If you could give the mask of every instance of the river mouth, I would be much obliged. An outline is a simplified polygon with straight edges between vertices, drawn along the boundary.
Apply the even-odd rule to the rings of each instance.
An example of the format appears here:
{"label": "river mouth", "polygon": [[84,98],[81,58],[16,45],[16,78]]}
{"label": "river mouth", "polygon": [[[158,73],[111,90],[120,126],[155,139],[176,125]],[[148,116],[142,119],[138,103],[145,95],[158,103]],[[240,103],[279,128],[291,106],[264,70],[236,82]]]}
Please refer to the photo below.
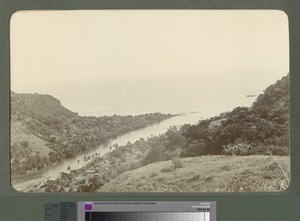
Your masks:
{"label": "river mouth", "polygon": [[89,163],[93,158],[98,156],[102,156],[111,151],[115,149],[116,146],[124,146],[129,142],[133,143],[140,139],[146,139],[152,136],[156,136],[165,133],[170,127],[174,126],[179,127],[185,124],[195,124],[199,122],[203,117],[203,113],[199,112],[190,112],[176,115],[159,123],[154,124],[141,129],[130,132],[120,136],[104,144],[97,146],[99,147],[92,148],[80,153],[76,156],[64,160],[59,162],[54,165],[37,171],[29,172],[28,174],[20,175],[11,178],[11,182],[14,189],[21,192],[25,192],[35,186],[41,185],[47,180],[54,180],[59,177],[62,172],[68,173],[72,170],[76,170],[81,168]]}

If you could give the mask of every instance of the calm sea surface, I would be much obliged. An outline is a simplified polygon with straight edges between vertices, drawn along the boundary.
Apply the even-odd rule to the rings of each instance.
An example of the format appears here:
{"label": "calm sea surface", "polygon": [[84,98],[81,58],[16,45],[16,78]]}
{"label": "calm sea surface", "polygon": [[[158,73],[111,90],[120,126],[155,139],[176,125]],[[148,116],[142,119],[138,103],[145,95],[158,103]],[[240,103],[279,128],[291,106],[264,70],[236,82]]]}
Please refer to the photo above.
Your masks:
{"label": "calm sea surface", "polygon": [[177,78],[173,79],[163,78],[148,79],[126,78],[116,81],[112,79],[93,82],[77,82],[57,88],[58,92],[50,93],[59,99],[63,105],[73,111],[77,112],[83,116],[100,116],[117,114],[118,115],[134,115],[157,112],[174,114],[196,112],[201,112],[204,118],[219,114],[225,111],[229,111],[238,106],[250,106],[255,99],[245,95],[258,95],[265,88],[251,82],[238,81],[236,82],[221,78],[215,81],[208,83],[197,78],[195,79]]}

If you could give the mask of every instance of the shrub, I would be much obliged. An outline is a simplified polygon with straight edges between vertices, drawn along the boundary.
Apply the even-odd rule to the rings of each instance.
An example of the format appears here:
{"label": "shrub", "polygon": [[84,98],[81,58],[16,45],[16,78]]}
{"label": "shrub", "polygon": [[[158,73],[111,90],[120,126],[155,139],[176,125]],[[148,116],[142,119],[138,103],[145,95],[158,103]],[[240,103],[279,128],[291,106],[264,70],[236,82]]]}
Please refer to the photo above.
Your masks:
{"label": "shrub", "polygon": [[232,143],[234,144],[229,144],[224,146],[223,149],[223,153],[226,155],[233,155],[244,156],[249,155],[251,154],[250,149],[251,151],[251,145],[244,143]]}
{"label": "shrub", "polygon": [[22,147],[27,148],[29,144],[29,142],[27,141],[23,141],[20,143]]}
{"label": "shrub", "polygon": [[121,174],[127,171],[125,167],[119,166],[118,165],[117,172],[119,174]]}
{"label": "shrub", "polygon": [[79,186],[77,191],[80,192],[92,192],[92,188],[88,185],[81,185]]}
{"label": "shrub", "polygon": [[289,155],[290,153],[290,151],[288,147],[284,146],[275,146],[272,151],[272,155],[281,155],[279,156]]}
{"label": "shrub", "polygon": [[174,157],[172,160],[173,166],[174,164],[174,169],[178,168],[182,168],[183,166],[183,165],[179,157]]}
{"label": "shrub", "polygon": [[123,158],[124,154],[122,150],[120,149],[115,149],[117,150],[113,150],[111,153],[111,157],[112,156],[116,158]]}
{"label": "shrub", "polygon": [[131,164],[130,165],[128,169],[129,170],[134,170],[142,166],[140,162],[136,162]]}
{"label": "shrub", "polygon": [[156,172],[152,172],[150,175],[150,177],[154,177],[158,175]]}
{"label": "shrub", "polygon": [[142,161],[142,165],[144,166],[158,161],[162,161],[164,157],[164,148],[162,146],[158,145],[158,146],[153,147],[148,153],[144,159]]}
{"label": "shrub", "polygon": [[173,165],[171,166],[169,166],[161,169],[161,171],[162,173],[169,172],[173,171],[174,167]]}
{"label": "shrub", "polygon": [[156,180],[161,183],[167,183],[168,182],[167,178],[163,177],[158,177]]}

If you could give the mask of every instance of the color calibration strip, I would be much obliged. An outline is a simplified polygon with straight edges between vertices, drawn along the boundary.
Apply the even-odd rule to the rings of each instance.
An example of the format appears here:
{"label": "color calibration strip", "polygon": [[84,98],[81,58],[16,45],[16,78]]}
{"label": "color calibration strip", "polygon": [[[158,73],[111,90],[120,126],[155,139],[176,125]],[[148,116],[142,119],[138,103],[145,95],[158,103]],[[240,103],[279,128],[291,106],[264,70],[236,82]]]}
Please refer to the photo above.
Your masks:
{"label": "color calibration strip", "polygon": [[87,212],[86,210],[85,215],[85,221],[210,221],[210,212]]}

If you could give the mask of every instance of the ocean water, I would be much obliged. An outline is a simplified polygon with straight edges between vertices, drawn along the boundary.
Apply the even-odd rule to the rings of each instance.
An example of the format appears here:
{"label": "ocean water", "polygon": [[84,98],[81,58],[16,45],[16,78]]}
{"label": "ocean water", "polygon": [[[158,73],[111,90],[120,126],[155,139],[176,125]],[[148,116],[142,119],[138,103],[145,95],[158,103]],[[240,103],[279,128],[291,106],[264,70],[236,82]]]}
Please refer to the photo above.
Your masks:
{"label": "ocean water", "polygon": [[128,95],[104,96],[98,95],[90,96],[88,100],[86,100],[82,97],[78,96],[73,98],[79,102],[67,103],[64,105],[71,110],[78,113],[82,116],[88,116],[121,115],[134,115],[158,112],[176,114],[183,114],[197,112],[202,113],[204,118],[213,116],[223,112],[229,111],[238,106],[250,106],[256,98],[250,97],[246,97],[246,94],[240,94],[200,95],[196,93],[184,94],[178,93],[165,93],[153,94],[148,96],[137,94],[139,95]]}
{"label": "ocean water", "polygon": [[248,94],[259,95],[265,87],[258,84],[245,84],[240,81],[235,81],[219,78],[215,80],[206,81],[198,78],[192,79],[188,79],[183,77],[174,79],[165,77],[161,78],[158,77],[145,79],[134,77],[121,79],[109,79],[99,80],[94,82],[90,81],[88,83],[82,82],[73,82],[72,86],[65,85],[56,95],[61,101],[62,105],[82,116],[127,115],[134,115],[158,112],[165,113],[178,114],[195,112],[203,114],[203,118],[210,117],[226,111],[230,111],[234,108],[240,106],[251,106],[256,97],[247,97]]}

